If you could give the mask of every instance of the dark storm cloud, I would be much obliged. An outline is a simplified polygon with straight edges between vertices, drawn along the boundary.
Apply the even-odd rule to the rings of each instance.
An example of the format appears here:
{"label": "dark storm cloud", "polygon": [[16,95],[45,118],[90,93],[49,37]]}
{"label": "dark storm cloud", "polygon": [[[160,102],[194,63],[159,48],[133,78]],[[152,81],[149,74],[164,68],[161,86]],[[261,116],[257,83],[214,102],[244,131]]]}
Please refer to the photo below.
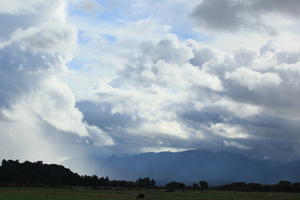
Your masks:
{"label": "dark storm cloud", "polygon": [[241,24],[245,24],[246,22],[240,15],[239,10],[243,9],[243,4],[230,1],[226,0],[204,0],[194,11],[192,15],[192,17],[196,19],[196,20],[198,24],[203,25],[208,28],[219,30],[224,30],[228,29],[230,30],[234,30],[238,29]]}
{"label": "dark storm cloud", "polygon": [[300,12],[300,2],[297,0],[284,0],[286,1],[278,0],[262,0],[264,1],[258,0],[254,0],[251,6],[254,11],[261,12],[261,14],[267,13],[270,12],[278,12],[278,13],[290,16],[298,17],[300,15],[299,10]]}
{"label": "dark storm cloud", "polygon": [[[238,117],[235,113],[231,112],[224,107],[216,106],[204,107],[201,111],[186,110],[184,113],[181,113],[181,118],[187,126],[200,130],[204,130],[207,132],[205,142],[213,141],[217,143],[214,144],[212,143],[205,148],[210,149],[215,149],[217,144],[223,147],[220,149],[227,149],[231,151],[242,151],[251,157],[260,158],[266,157],[277,160],[290,160],[297,159],[299,146],[297,141],[293,140],[299,137],[300,121],[298,120],[293,120],[281,117],[277,117],[263,113],[257,115],[246,117]],[[221,124],[223,123],[228,124],[233,127],[240,126],[244,128],[248,134],[250,138],[234,138],[226,137],[226,135],[220,136],[222,135],[207,134],[211,131],[210,128],[215,124]],[[190,142],[191,147],[197,148],[197,146],[204,146],[199,142]]]}
{"label": "dark storm cloud", "polygon": [[293,17],[299,16],[300,6],[300,2],[297,0],[289,0],[285,1],[277,0],[253,0],[249,1],[239,0],[203,0],[195,9],[191,15],[199,26],[203,26],[206,28],[213,30],[229,31],[248,30],[263,30],[273,34],[275,30],[270,26],[263,22],[262,16],[267,15],[273,13]]}

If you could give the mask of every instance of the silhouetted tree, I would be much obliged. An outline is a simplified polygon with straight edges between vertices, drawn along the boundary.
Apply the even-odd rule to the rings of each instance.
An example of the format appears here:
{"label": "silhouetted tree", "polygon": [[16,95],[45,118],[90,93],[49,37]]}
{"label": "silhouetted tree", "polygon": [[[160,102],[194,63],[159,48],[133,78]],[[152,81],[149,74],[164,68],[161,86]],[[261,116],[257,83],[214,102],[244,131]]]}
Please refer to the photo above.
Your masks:
{"label": "silhouetted tree", "polygon": [[206,181],[200,181],[199,184],[201,190],[208,190],[209,185],[208,184]]}
{"label": "silhouetted tree", "polygon": [[257,183],[248,183],[248,187],[247,185],[248,191],[256,191],[257,192],[262,191],[262,185]]}
{"label": "silhouetted tree", "polygon": [[183,183],[172,181],[174,182],[170,182],[164,186],[166,187],[168,191],[174,191],[176,189],[185,189],[186,185]]}
{"label": "silhouetted tree", "polygon": [[199,190],[199,185],[197,183],[193,183],[192,188],[197,190],[198,188]]}
{"label": "silhouetted tree", "polygon": [[292,190],[292,184],[288,181],[280,181],[276,186],[275,184],[276,190],[276,191],[283,192],[291,192]]}
{"label": "silhouetted tree", "polygon": [[300,192],[300,183],[293,183],[292,186],[292,192]]}
{"label": "silhouetted tree", "polygon": [[140,178],[136,180],[136,183],[137,187],[144,188],[150,188],[155,186],[155,180],[153,179],[151,179],[148,177],[144,178]]}

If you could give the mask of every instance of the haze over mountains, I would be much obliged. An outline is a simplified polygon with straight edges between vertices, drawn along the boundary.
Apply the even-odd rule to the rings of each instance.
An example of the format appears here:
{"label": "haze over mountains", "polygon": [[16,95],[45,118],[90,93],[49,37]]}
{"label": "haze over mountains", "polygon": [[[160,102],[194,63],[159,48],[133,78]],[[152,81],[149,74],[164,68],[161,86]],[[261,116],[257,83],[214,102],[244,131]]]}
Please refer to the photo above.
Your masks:
{"label": "haze over mountains", "polygon": [[[251,159],[240,154],[227,152],[223,151],[215,152],[203,150],[189,150],[191,151],[177,152],[144,153],[135,155],[114,155],[109,157],[101,158],[89,157],[70,160],[63,162],[64,165],[82,173],[96,174],[102,176],[107,176],[112,179],[119,179],[134,180],[139,177],[150,177],[155,179],[159,183],[164,184],[165,182],[174,180],[178,181],[182,181],[189,184],[195,181],[206,180],[211,184],[215,185],[241,181],[246,182],[255,182],[267,184],[276,183],[281,180],[287,180],[295,182],[300,179],[299,166],[300,168],[300,161],[295,161],[287,163],[283,163],[269,160],[265,160]],[[83,167],[86,170],[82,171]]]}

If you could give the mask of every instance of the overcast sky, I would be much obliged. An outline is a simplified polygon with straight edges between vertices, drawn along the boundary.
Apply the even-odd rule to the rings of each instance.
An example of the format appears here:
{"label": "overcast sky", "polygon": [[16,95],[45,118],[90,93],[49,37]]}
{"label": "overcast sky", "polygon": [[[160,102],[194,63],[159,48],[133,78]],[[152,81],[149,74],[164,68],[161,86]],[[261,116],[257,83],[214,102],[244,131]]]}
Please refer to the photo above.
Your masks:
{"label": "overcast sky", "polygon": [[154,151],[179,151],[193,149],[221,150],[241,153],[250,157],[286,161],[300,158],[300,20],[300,0],[294,0],[109,0],[0,0],[0,158],[28,160],[43,160],[47,162],[60,162],[66,159],[78,157]]}

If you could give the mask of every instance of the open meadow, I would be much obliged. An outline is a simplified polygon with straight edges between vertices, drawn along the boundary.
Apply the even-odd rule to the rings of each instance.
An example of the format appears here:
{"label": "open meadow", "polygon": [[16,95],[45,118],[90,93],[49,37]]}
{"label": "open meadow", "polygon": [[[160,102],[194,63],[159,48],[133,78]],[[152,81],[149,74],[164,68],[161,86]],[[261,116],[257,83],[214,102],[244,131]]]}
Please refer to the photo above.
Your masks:
{"label": "open meadow", "polygon": [[283,193],[251,192],[235,192],[213,191],[209,191],[208,193],[204,193],[197,191],[182,191],[168,192],[162,189],[148,190],[103,190],[83,188],[39,188],[17,187],[2,187],[0,190],[0,200],[135,200],[137,196],[142,192],[145,196],[144,200],[300,200],[300,194],[292,193]]}

